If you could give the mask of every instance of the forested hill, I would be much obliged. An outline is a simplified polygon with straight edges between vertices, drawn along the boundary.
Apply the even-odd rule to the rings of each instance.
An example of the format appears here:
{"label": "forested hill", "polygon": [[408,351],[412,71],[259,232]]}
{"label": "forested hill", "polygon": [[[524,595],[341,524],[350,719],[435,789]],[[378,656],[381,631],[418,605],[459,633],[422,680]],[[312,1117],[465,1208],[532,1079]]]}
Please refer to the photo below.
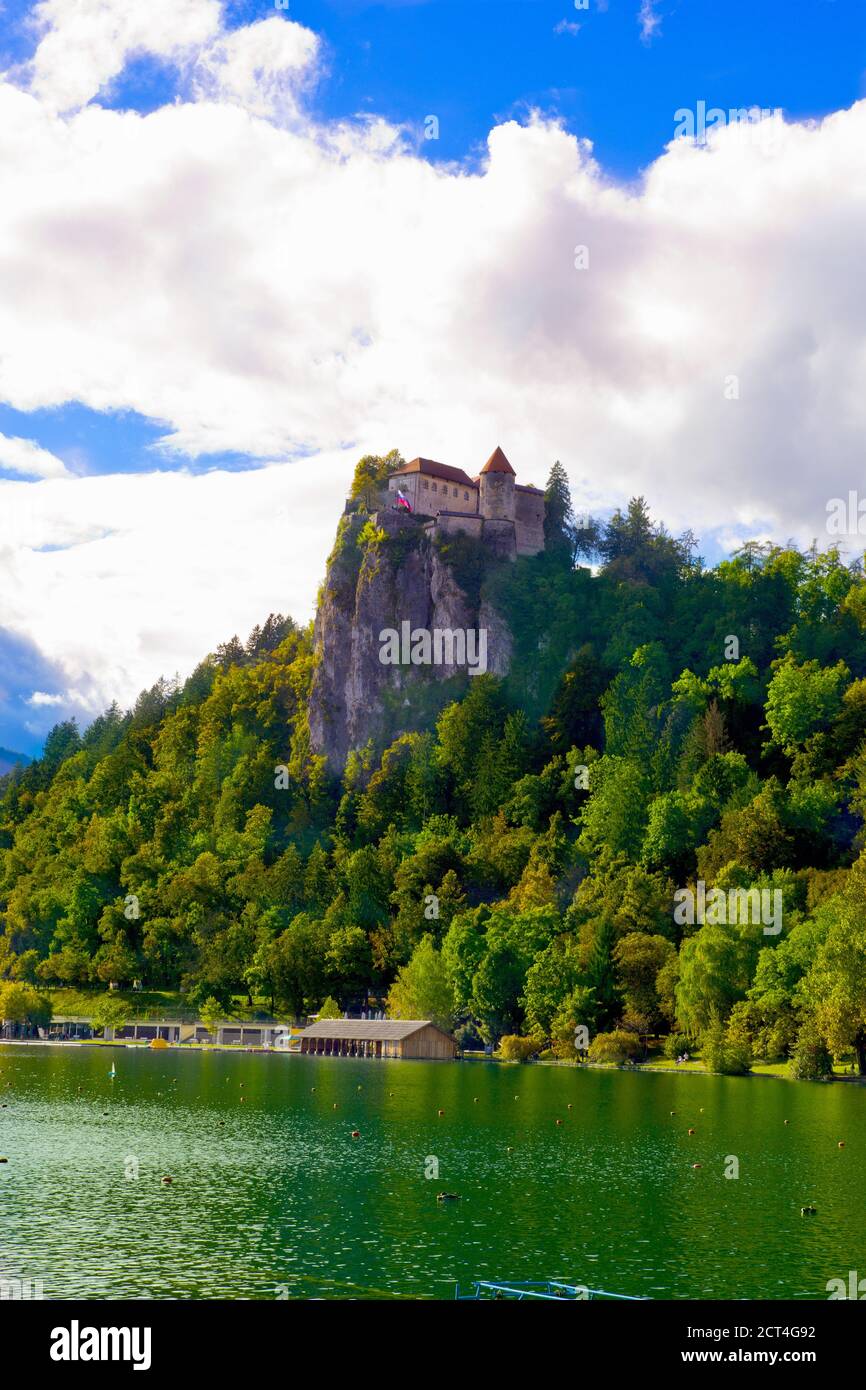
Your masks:
{"label": "forested hill", "polygon": [[[421,729],[351,756],[339,778],[310,750],[307,704],[315,662],[311,634],[274,615],[243,644],[232,638],[177,688],[161,681],[126,714],[113,707],[81,734],[72,722],[54,728],[41,759],[8,775],[0,795],[0,977],[37,991],[47,984],[117,980],[185,991],[193,1007],[243,994],[299,1016],[332,995],[343,1008],[389,997],[392,1012],[439,1019],[466,1038],[522,1034],[527,1052],[550,1046],[573,1058],[575,1027],[586,1025],[598,1057],[640,1052],[646,1034],[673,1032],[673,1050],[698,1037],[719,1069],[795,1054],[800,1075],[826,1071],[830,1053],[866,1052],[866,874],[861,856],[866,783],[866,581],[837,555],[750,544],[712,570],[703,567],[688,536],[676,540],[651,521],[640,498],[604,526],[574,527],[563,471],[556,466],[548,488],[547,553],[493,569],[480,580],[511,628],[513,653],[508,677],[476,676]],[[779,891],[781,922],[681,920],[678,889]]]}

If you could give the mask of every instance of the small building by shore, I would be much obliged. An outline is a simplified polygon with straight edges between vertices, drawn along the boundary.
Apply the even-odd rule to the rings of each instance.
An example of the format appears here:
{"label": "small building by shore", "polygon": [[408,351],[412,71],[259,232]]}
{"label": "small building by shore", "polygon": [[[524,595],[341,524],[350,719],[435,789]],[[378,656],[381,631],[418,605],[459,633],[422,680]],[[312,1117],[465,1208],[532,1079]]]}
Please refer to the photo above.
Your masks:
{"label": "small building by shore", "polygon": [[453,1038],[429,1020],[382,1020],[329,1019],[317,1021],[300,1033],[300,1052],[305,1055],[442,1060],[455,1060],[458,1050]]}

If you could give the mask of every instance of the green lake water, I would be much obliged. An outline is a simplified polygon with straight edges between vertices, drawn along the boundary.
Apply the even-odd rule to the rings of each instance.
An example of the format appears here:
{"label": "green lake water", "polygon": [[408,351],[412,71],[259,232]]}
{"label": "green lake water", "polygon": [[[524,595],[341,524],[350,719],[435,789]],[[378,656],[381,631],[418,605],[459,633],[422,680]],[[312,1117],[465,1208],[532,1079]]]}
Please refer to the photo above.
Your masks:
{"label": "green lake water", "polygon": [[[339,1060],[274,1055],[0,1047],[0,1172],[0,1277],[41,1280],[45,1298],[451,1298],[456,1280],[553,1278],[652,1298],[827,1298],[827,1280],[866,1270],[866,1094],[858,1086],[793,1084],[769,1080],[590,1071],[562,1067]],[[441,1190],[460,1193],[458,1203],[436,1203]],[[739,1178],[725,1178],[731,1156],[739,1161]],[[808,1202],[817,1205],[817,1217],[799,1215]]]}

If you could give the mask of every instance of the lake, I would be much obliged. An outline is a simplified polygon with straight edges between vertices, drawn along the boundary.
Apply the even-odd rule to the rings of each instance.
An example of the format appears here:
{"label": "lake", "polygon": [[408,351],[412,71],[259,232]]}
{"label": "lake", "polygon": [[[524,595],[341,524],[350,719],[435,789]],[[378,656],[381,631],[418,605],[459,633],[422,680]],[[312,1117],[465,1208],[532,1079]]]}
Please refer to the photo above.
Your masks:
{"label": "lake", "polygon": [[[551,1278],[660,1299],[826,1298],[827,1280],[866,1270],[866,1094],[858,1087],[670,1074],[637,1074],[548,1067],[302,1058],[286,1055],[0,1046],[0,1168],[0,1277],[42,1280],[45,1298],[451,1298],[456,1280]],[[436,1203],[442,1190],[461,1194],[457,1203]],[[811,1202],[818,1214],[804,1219],[799,1208]]]}

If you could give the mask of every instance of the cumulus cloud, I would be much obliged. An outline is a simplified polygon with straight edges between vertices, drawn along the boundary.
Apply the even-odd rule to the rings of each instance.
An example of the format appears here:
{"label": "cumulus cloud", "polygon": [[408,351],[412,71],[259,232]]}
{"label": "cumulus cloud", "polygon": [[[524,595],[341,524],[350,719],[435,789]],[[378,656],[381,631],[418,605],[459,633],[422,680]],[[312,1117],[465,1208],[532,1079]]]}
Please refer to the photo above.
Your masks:
{"label": "cumulus cloud", "polygon": [[60,459],[31,440],[0,434],[0,468],[19,474],[31,477],[56,477],[65,475],[67,471],[65,464]]}
{"label": "cumulus cloud", "polygon": [[231,32],[203,51],[194,72],[198,94],[212,99],[238,103],[254,115],[294,117],[298,114],[297,96],[316,77],[315,61],[319,52],[319,40],[313,32],[296,23],[288,23],[277,17],[272,17]]}
{"label": "cumulus cloud", "polygon": [[[318,70],[318,45],[277,17],[230,34],[212,27],[204,0],[190,0],[204,38],[172,43],[190,57],[188,98],[144,116],[92,105],[58,117],[60,73],[44,50],[31,75],[0,83],[0,344],[0,398],[23,412],[75,400],[98,410],[135,410],[164,424],[166,454],[201,456],[228,449],[282,463],[256,473],[62,479],[2,485],[32,497],[30,540],[0,553],[0,619],[60,653],[70,680],[96,669],[105,691],[128,698],[162,671],[187,670],[206,649],[275,608],[308,614],[354,456],[395,446],[476,470],[499,441],[523,480],[542,484],[555,457],[570,469],[577,504],[617,503],[639,490],[668,524],[730,539],[747,532],[822,537],[827,497],[844,496],[862,475],[866,285],[856,272],[866,234],[866,203],[860,190],[866,102],[818,122],[713,128],[703,146],[673,140],[633,186],[613,182],[584,141],[539,116],[494,127],[480,169],[428,164],[407,134],[379,119],[322,126],[298,106],[304,83]],[[103,84],[142,39],[131,18],[74,97]],[[39,49],[66,24],[64,2]],[[70,13],[102,13],[82,0]]]}
{"label": "cumulus cloud", "polygon": [[[168,447],[195,455],[230,449],[270,459],[354,447],[436,454],[473,470],[499,439],[523,475],[542,482],[553,457],[563,457],[579,482],[604,479],[612,500],[640,487],[674,524],[814,527],[828,485],[837,493],[858,470],[863,425],[864,283],[852,274],[866,230],[865,206],[853,177],[866,131],[864,103],[814,125],[775,123],[773,141],[755,139],[756,126],[713,129],[704,148],[673,141],[635,188],[615,185],[593,159],[590,146],[549,122],[505,123],[490,132],[487,163],[477,175],[427,164],[388,126],[286,129],[225,103],[185,103],[142,116],[91,107],[67,120],[50,119],[32,95],[0,86],[0,155],[8,196],[0,209],[0,342],[0,396],[23,411],[76,399],[96,409],[133,409],[165,423]],[[575,246],[588,247],[589,268],[575,269]],[[725,397],[727,378],[738,377],[738,400]]]}
{"label": "cumulus cloud", "polygon": [[245,472],[214,471],[199,477],[180,472],[0,484],[0,608],[7,638],[31,644],[45,668],[0,644],[0,742],[15,747],[15,720],[27,730],[47,727],[74,712],[84,723],[116,697],[126,705],[161,675],[188,674],[198,660],[235,632],[243,637],[271,611],[289,612],[302,623],[312,618],[315,595],[343,501],[352,457],[340,453],[318,457],[312,465],[280,464]]}
{"label": "cumulus cloud", "polygon": [[39,40],[28,72],[32,92],[48,107],[62,112],[83,106],[122,71],[129,58],[145,53],[176,63],[190,58],[221,33],[221,5],[218,0],[150,0],[145,5],[123,0],[42,0],[31,11],[31,23]]}

